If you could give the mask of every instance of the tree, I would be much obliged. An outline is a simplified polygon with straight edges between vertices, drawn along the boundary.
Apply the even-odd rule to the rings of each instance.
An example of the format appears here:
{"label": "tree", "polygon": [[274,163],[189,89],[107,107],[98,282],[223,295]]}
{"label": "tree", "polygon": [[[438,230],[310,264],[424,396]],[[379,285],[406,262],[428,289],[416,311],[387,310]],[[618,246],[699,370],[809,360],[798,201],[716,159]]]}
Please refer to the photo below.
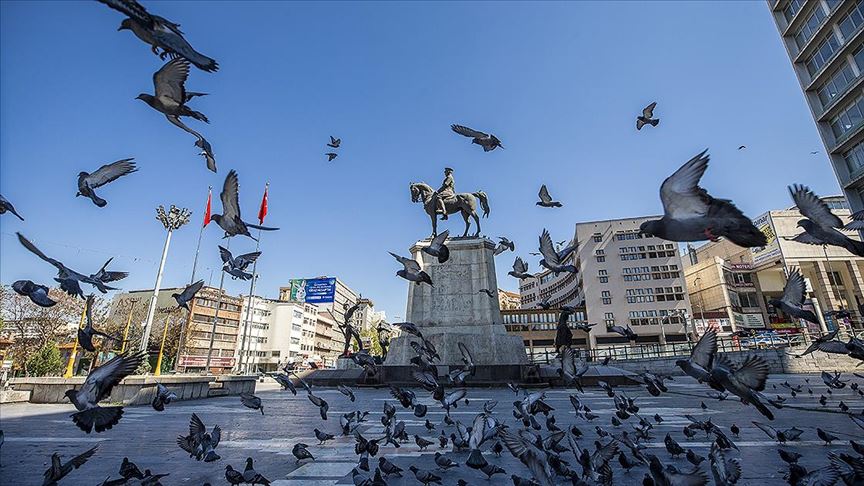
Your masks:
{"label": "tree", "polygon": [[40,348],[27,359],[25,365],[30,375],[35,376],[42,376],[55,375],[59,374],[62,369],[64,364],[58,346],[53,342],[49,342]]}
{"label": "tree", "polygon": [[69,342],[74,338],[84,306],[84,301],[69,295],[59,289],[49,289],[49,296],[58,303],[48,308],[37,306],[27,297],[18,295],[8,286],[0,286],[0,312],[3,322],[2,336],[12,339],[9,355],[13,360],[13,368],[23,370],[26,376],[30,374],[28,363],[31,356],[53,342]]}
{"label": "tree", "polygon": [[371,326],[365,330],[361,330],[361,337],[365,337],[369,338],[369,354],[373,356],[382,356],[382,350],[380,345],[378,341],[378,335],[377,328]]}

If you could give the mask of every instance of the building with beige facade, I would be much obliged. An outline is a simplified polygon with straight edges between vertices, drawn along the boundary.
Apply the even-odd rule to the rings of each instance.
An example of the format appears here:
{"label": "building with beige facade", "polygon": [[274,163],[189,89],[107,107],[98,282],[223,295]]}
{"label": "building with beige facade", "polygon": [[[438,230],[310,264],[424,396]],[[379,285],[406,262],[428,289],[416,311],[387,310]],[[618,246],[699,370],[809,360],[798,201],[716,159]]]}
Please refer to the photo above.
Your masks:
{"label": "building with beige facade", "polygon": [[[547,362],[555,355],[554,340],[556,335],[559,316],[559,310],[533,309],[502,309],[501,314],[505,329],[510,334],[517,335],[523,339],[527,355],[532,362]],[[571,328],[575,346],[583,349],[588,347],[588,334],[583,331],[575,329],[576,324],[586,324],[586,314],[584,309],[580,308],[569,317],[568,324]]]}
{"label": "building with beige facade", "polygon": [[501,289],[498,289],[498,293],[499,307],[502,311],[505,310],[513,310],[521,308],[521,297],[519,293],[505,290]]}
{"label": "building with beige facade", "polygon": [[637,231],[643,222],[658,217],[641,217],[577,223],[574,237],[570,244],[577,245],[568,262],[578,267],[578,274],[562,273],[557,276],[548,271],[537,273],[533,279],[525,279],[519,284],[522,309],[538,308],[540,302],[547,302],[554,308],[564,304],[580,307],[584,306],[587,322],[597,324],[588,337],[586,345],[591,348],[627,344],[627,339],[606,329],[612,326],[630,326],[638,336],[637,343],[683,342],[687,340],[687,320],[691,313],[690,300],[685,288],[681,257],[676,244],[654,237],[646,237]]}
{"label": "building with beige facade", "polygon": [[[689,291],[697,318],[699,314],[698,303],[705,299],[705,312],[723,312],[722,308],[746,314],[761,314],[766,328],[784,332],[795,332],[803,326],[804,322],[794,322],[766,302],[782,294],[788,272],[798,268],[807,281],[807,306],[819,316],[821,330],[833,329],[839,326],[861,327],[861,309],[860,304],[864,303],[864,258],[857,257],[838,247],[803,244],[790,240],[803,231],[796,223],[802,218],[796,207],[787,209],[770,211],[754,219],[754,224],[768,236],[768,243],[764,248],[743,249],[725,240],[704,244],[693,251],[693,261],[686,271]],[[735,292],[741,305],[735,306],[735,295],[729,294],[730,287],[724,284],[725,298],[718,289],[717,278],[718,269],[748,268],[753,287],[744,291],[738,286]],[[845,224],[849,221],[850,212],[843,196],[823,197],[823,200]],[[744,327],[756,327],[759,321],[748,318]],[[837,312],[848,311],[851,318],[838,318]],[[731,319],[734,330],[738,327],[733,313]],[[812,325],[812,331],[820,331]]]}

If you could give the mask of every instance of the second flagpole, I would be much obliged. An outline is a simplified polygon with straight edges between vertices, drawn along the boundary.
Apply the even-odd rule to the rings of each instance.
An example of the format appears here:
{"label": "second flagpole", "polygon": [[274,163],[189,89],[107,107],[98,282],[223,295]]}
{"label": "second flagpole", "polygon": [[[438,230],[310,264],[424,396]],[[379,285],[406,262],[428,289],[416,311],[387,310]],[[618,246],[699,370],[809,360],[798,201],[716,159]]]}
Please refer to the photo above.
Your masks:
{"label": "second flagpole", "polygon": [[[209,222],[211,210],[212,186],[208,186],[208,197],[204,216],[204,220],[200,230],[196,248],[195,256],[193,262],[193,268],[189,284],[194,283],[197,268],[197,264],[204,230]],[[181,321],[181,328],[179,338],[176,358],[174,364],[174,371],[177,372],[179,368],[180,359],[184,344],[186,327],[192,317],[190,312],[185,319]]]}
{"label": "second flagpole", "polygon": [[[253,262],[252,275],[249,292],[246,313],[241,332],[241,342],[239,355],[236,370],[240,373],[245,373],[248,366],[249,358],[248,354],[250,350],[246,350],[246,344],[249,327],[249,322],[251,318],[255,285],[258,276],[256,272],[257,268],[257,257]],[[258,215],[259,224],[262,225],[268,209],[268,203],[269,181],[265,185],[265,189]],[[260,248],[260,240],[262,236],[262,230],[259,228],[256,243],[256,253]],[[250,338],[250,349],[251,347],[251,336]]]}

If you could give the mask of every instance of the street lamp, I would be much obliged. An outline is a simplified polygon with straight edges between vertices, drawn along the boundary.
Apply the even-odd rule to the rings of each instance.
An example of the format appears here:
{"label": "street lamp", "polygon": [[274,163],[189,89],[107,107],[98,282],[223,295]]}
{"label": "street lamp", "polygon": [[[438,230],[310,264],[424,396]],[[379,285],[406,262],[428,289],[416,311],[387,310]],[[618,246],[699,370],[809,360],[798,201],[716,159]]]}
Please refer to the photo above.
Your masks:
{"label": "street lamp", "polygon": [[140,347],[141,351],[146,351],[148,344],[154,316],[165,263],[171,238],[173,231],[178,229],[189,222],[191,211],[185,208],[178,208],[172,204],[167,214],[162,205],[159,205],[156,210],[157,214],[156,219],[160,221],[167,232],[153,293],[150,304],[144,331]]}

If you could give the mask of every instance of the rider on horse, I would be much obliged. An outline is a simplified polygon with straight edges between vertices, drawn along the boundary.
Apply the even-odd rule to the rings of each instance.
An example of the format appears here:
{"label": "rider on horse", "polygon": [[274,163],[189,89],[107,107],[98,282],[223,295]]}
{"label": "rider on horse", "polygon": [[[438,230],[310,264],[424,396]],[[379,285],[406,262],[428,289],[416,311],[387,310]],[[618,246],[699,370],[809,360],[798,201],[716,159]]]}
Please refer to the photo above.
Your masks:
{"label": "rider on horse", "polygon": [[454,202],[456,197],[454,179],[452,175],[453,169],[448,167],[444,169],[445,177],[440,188],[436,192],[436,213],[441,214],[444,221],[448,219],[445,202]]}

